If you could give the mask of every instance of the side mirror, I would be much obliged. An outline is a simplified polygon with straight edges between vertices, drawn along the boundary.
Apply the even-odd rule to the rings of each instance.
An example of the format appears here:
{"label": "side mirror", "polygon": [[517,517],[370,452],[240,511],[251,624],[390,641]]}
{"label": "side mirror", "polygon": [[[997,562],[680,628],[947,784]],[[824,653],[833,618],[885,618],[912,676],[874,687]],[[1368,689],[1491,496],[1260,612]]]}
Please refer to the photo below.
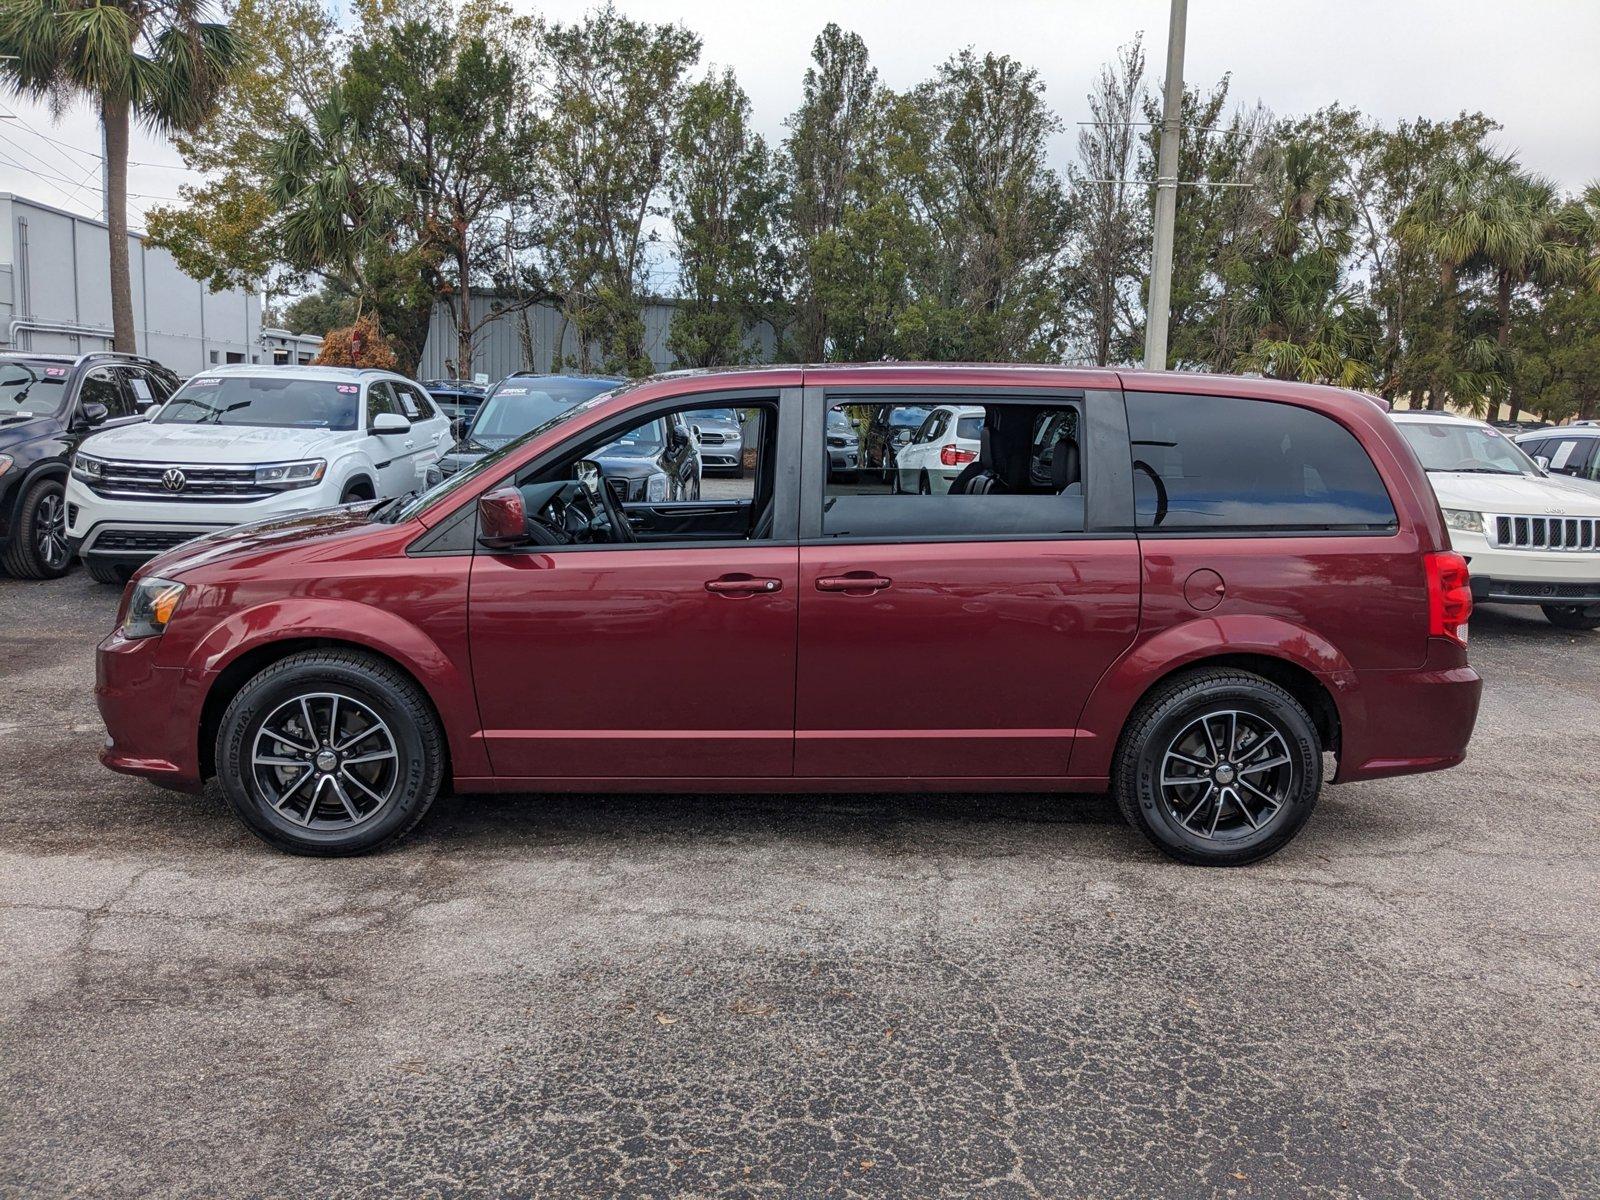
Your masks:
{"label": "side mirror", "polygon": [[372,433],[380,435],[392,435],[408,433],[411,429],[411,422],[402,415],[394,413],[379,413],[371,420],[370,429]]}
{"label": "side mirror", "polygon": [[464,441],[470,424],[465,417],[457,416],[450,421],[450,433],[453,440],[458,443]]}
{"label": "side mirror", "polygon": [[1549,472],[1550,468],[1550,459],[1546,456],[1536,456],[1533,461],[1542,471]]}
{"label": "side mirror", "polygon": [[902,445],[910,442],[912,438],[912,432],[908,429],[903,427],[896,429],[892,437],[893,444]]}
{"label": "side mirror", "polygon": [[149,421],[154,421],[160,414],[164,406],[159,404],[152,404],[147,407],[143,413],[143,418]]}
{"label": "side mirror", "polygon": [[82,420],[89,428],[97,427],[105,423],[109,416],[109,410],[105,404],[90,402],[82,405]]}
{"label": "side mirror", "polygon": [[702,432],[701,427],[697,424],[692,424],[690,428],[694,438],[698,443],[702,438]]}
{"label": "side mirror", "polygon": [[603,482],[603,474],[600,465],[592,460],[580,460],[575,465],[575,477],[593,499],[600,499]]}
{"label": "side mirror", "polygon": [[525,507],[521,493],[514,486],[505,486],[486,493],[478,500],[479,541],[488,548],[509,548],[523,543],[527,537],[527,520]]}

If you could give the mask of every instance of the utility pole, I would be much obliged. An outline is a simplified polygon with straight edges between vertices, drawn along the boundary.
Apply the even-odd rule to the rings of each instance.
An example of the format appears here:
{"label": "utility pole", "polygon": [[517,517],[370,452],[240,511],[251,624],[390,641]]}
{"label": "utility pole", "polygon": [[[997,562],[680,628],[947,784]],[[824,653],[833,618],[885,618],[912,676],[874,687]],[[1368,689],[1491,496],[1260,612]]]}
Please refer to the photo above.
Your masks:
{"label": "utility pole", "polygon": [[1171,0],[1171,9],[1161,132],[1159,142],[1154,220],[1152,265],[1148,301],[1144,363],[1145,369],[1162,370],[1166,368],[1180,141],[1180,134],[1187,0]]}

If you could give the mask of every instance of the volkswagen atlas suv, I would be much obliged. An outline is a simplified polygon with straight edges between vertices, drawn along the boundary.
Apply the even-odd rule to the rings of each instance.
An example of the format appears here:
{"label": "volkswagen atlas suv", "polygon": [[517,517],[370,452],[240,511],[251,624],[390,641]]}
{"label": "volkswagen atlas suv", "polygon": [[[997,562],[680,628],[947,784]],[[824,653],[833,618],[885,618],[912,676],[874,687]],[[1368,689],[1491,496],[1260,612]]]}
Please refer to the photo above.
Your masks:
{"label": "volkswagen atlas suv", "polygon": [[36,579],[62,576],[74,562],[68,539],[66,490],[71,453],[89,434],[142,421],[147,411],[165,401],[178,386],[177,376],[152,359],[110,352],[71,356],[24,353],[0,353],[0,563],[11,576]]}
{"label": "volkswagen atlas suv", "polygon": [[239,365],[213,368],[190,379],[148,420],[91,435],[74,453],[66,493],[66,532],[96,581],[121,583],[138,563],[183,541],[220,528],[362,500],[383,499],[422,489],[449,440],[449,423],[420,385],[391,372],[332,367]]}
{"label": "volkswagen atlas suv", "polygon": [[[327,855],[372,851],[414,828],[443,786],[457,791],[1112,792],[1126,820],[1165,853],[1188,862],[1237,866],[1283,848],[1313,813],[1331,754],[1334,783],[1438,770],[1463,760],[1482,688],[1467,658],[1468,578],[1416,456],[1378,402],[1352,392],[1262,379],[1046,367],[888,364],[676,373],[602,392],[416,496],[278,519],[203,537],[155,558],[136,575],[97,657],[97,697],[109,734],[101,759],[110,769],[194,791],[212,776],[248,828],[283,851]],[[952,396],[982,412],[978,455],[940,495],[828,480],[830,411],[917,407],[918,422],[884,413],[886,427],[913,427]],[[743,411],[750,486],[725,499],[619,499],[596,452],[711,406]]]}
{"label": "volkswagen atlas suv", "polygon": [[[1477,601],[1540,606],[1548,621],[1564,629],[1585,630],[1600,627],[1600,493],[1579,480],[1545,472],[1523,449],[1485,422],[1446,413],[1400,411],[1392,416],[1427,472],[1444,514],[1452,544],[1469,562],[1472,592]],[[1571,462],[1570,450],[1561,465]]]}

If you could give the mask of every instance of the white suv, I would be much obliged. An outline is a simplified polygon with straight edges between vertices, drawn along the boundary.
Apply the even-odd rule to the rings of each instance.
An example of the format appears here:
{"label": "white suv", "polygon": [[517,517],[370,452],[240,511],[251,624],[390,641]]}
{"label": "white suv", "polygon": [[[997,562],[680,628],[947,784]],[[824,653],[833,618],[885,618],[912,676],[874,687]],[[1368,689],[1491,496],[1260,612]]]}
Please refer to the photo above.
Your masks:
{"label": "white suv", "polygon": [[1429,475],[1449,529],[1453,548],[1468,559],[1473,597],[1478,601],[1540,605],[1549,621],[1565,629],[1600,628],[1600,494],[1566,478],[1548,476],[1522,449],[1484,422],[1445,413],[1399,411],[1392,416]]}
{"label": "white suv", "polygon": [[183,541],[224,527],[361,500],[384,499],[421,488],[450,441],[449,422],[422,387],[392,372],[330,367],[240,366],[214,367],[192,378],[148,420],[102,432],[85,439],[74,455],[66,494],[68,534],[95,580],[119,583],[135,565]]}

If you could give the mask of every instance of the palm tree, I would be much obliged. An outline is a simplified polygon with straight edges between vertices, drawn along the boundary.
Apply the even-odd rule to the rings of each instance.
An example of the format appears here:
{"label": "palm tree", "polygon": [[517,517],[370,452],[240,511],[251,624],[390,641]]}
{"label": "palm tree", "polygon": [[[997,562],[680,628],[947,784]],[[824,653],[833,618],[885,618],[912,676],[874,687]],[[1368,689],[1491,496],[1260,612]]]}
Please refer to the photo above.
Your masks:
{"label": "palm tree", "polygon": [[208,21],[212,4],[205,0],[0,0],[0,80],[11,94],[47,101],[56,115],[81,99],[96,107],[105,137],[114,349],[127,352],[135,351],[127,223],[127,178],[130,126],[133,119],[162,134],[195,129],[213,110],[228,73],[243,60],[242,45],[226,24]]}
{"label": "palm tree", "polygon": [[1516,192],[1517,170],[1511,159],[1480,147],[1450,156],[1435,165],[1421,189],[1401,215],[1395,227],[1401,239],[1431,257],[1437,265],[1443,297],[1443,347],[1428,388],[1428,407],[1441,410],[1448,396],[1476,407],[1485,401],[1490,392],[1500,390],[1502,373],[1493,367],[1494,346],[1486,347],[1461,330],[1463,302],[1461,277],[1496,262],[1513,260],[1525,241],[1525,219],[1518,207]]}
{"label": "palm tree", "polygon": [[1561,227],[1576,244],[1578,277],[1600,292],[1600,179],[1588,184],[1583,193],[1565,207],[1560,216]]}

